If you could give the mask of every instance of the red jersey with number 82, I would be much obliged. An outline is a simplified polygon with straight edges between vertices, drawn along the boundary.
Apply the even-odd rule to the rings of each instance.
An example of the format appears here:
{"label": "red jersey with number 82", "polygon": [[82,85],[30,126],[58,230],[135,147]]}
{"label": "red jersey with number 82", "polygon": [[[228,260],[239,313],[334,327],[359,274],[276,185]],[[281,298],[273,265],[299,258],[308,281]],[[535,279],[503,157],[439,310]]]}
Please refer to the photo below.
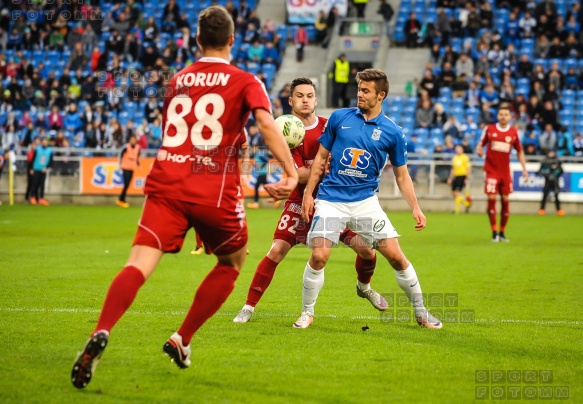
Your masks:
{"label": "red jersey with number 82", "polygon": [[504,129],[500,128],[498,124],[490,124],[485,127],[480,140],[480,144],[484,146],[488,145],[488,149],[486,155],[484,170],[487,175],[494,177],[510,177],[510,154],[513,148],[520,152],[522,148],[517,129],[509,125]]}
{"label": "red jersey with number 82", "polygon": [[[318,152],[320,144],[317,139],[321,136],[326,124],[327,119],[322,117],[317,116],[316,122],[308,128],[306,128],[304,140],[300,145],[292,150],[292,156],[298,168],[303,167],[310,168]],[[299,183],[288,199],[290,201],[302,205],[303,195],[306,184],[299,184]],[[315,196],[317,192],[317,186],[314,191]]]}
{"label": "red jersey with number 82", "polygon": [[231,65],[223,59],[204,57],[177,73],[169,83],[162,113],[162,143],[152,168],[146,179],[144,193],[209,206],[227,206],[237,204],[240,192],[240,178],[238,162],[240,145],[244,142],[244,126],[251,112],[260,108],[271,113],[271,104],[263,83],[253,75]]}

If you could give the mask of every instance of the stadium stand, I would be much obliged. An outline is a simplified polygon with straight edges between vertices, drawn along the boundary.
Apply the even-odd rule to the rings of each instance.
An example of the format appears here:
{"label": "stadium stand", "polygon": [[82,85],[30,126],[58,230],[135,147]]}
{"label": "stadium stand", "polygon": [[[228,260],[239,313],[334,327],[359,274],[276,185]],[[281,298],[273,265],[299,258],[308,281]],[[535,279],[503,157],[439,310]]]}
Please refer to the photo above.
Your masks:
{"label": "stadium stand", "polygon": [[[173,74],[201,56],[196,44],[196,26],[191,17],[212,4],[210,0],[195,2],[184,0],[165,0],[161,3],[137,0],[116,1],[92,0],[87,2],[3,2],[0,14],[0,131],[0,147],[21,149],[23,153],[36,136],[48,136],[54,146],[94,147],[115,149],[123,145],[131,132],[139,136],[142,147],[158,147],[162,103],[166,83]],[[255,0],[221,0],[212,2],[227,7],[236,23],[236,38],[232,53],[234,64],[257,75],[269,90],[281,62],[281,54],[293,27],[276,26],[268,19],[261,23],[255,12]]]}
{"label": "stadium stand", "polygon": [[[478,140],[481,127],[495,120],[497,107],[502,103],[510,105],[517,126],[525,143],[533,142],[537,146],[536,153],[541,155],[547,150],[539,148],[541,136],[550,136],[556,139],[550,146],[563,156],[574,155],[573,140],[583,129],[583,116],[580,112],[583,105],[583,54],[581,26],[583,18],[579,2],[572,0],[547,0],[516,2],[503,1],[403,0],[397,14],[394,39],[397,44],[411,46],[407,41],[412,12],[422,25],[417,34],[416,45],[430,47],[430,63],[426,68],[415,92],[408,96],[428,97],[442,104],[447,115],[454,115],[461,124],[463,134],[457,138],[460,143],[464,137],[473,148]],[[393,96],[384,101],[391,117],[402,124],[406,132],[418,134],[417,144],[423,143],[424,149],[432,151],[436,142],[444,143],[435,130],[444,128],[438,123],[428,134],[417,129],[406,104],[407,97]],[[467,55],[466,60],[459,57],[463,54]],[[552,125],[545,133],[545,126]]]}

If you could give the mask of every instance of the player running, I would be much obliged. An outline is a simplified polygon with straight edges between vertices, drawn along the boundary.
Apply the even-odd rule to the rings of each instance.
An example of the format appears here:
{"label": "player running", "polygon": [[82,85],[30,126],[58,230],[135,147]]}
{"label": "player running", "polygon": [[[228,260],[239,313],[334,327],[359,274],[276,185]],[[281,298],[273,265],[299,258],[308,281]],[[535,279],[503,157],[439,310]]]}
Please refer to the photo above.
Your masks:
{"label": "player running", "polygon": [[242,128],[252,111],[271,152],[282,165],[287,178],[272,186],[269,191],[275,198],[285,198],[295,189],[298,177],[290,151],[272,116],[270,100],[262,83],[253,75],[229,64],[230,52],[234,42],[234,24],[226,8],[212,5],[201,12],[198,19],[197,40],[204,57],[176,74],[169,83],[162,113],[163,142],[145,185],[146,197],[139,225],[127,263],[111,284],[95,329],[75,361],[71,375],[73,386],[83,389],[92,379],[95,367],[107,344],[110,331],[130,306],[143,283],[150,277],[164,253],[175,253],[181,250],[187,231],[193,227],[217,257],[218,262],[199,286],[191,306],[181,326],[163,346],[163,351],[181,368],[190,367],[190,341],[199,328],[218,310],[231,293],[246,256],[247,228],[245,213],[239,197],[241,191],[238,159]]}
{"label": "player running", "polygon": [[[484,167],[484,174],[485,178],[484,191],[487,195],[488,199],[487,211],[492,231],[492,242],[509,242],[505,235],[505,231],[510,213],[508,196],[513,190],[510,166],[510,154],[513,148],[517,151],[519,161],[523,170],[522,176],[528,180],[528,174],[525,157],[517,130],[510,124],[511,114],[509,107],[504,105],[499,108],[497,116],[498,123],[487,125],[484,130],[476,150],[478,156],[483,158],[485,145],[489,145],[486,155]],[[499,228],[497,227],[496,214],[496,197],[499,193],[501,197],[501,215]]]}
{"label": "player running", "polygon": [[[327,120],[316,115],[315,111],[317,100],[315,84],[309,78],[296,78],[291,84],[289,102],[292,108],[292,114],[301,119],[306,129],[306,133],[303,143],[291,151],[298,168],[299,183],[286,202],[275,231],[272,245],[266,256],[259,262],[249,289],[246,302],[239,314],[232,320],[237,323],[245,323],[250,320],[254,312],[255,307],[265,292],[272,280],[277,267],[295,245],[306,243],[306,238],[309,228],[302,219],[301,210],[302,199],[310,168],[319,147],[318,139],[322,133]],[[388,305],[385,299],[370,287],[370,281],[375,269],[376,255],[374,251],[366,246],[362,239],[349,229],[342,233],[341,240],[357,253],[355,265],[357,273],[357,295],[370,301],[373,306],[380,311],[388,310]]]}

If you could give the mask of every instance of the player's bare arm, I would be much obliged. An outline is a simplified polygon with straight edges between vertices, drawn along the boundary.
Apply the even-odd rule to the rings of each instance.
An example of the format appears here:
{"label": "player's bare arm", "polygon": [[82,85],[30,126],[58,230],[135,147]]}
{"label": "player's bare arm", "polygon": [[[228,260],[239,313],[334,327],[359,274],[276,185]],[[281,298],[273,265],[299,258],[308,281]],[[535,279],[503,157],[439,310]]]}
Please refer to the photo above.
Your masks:
{"label": "player's bare arm", "polygon": [[526,161],[524,151],[520,150],[522,151],[518,152],[518,159],[522,167],[523,171],[522,175],[525,180],[529,178],[528,172],[526,166]]}
{"label": "player's bare arm", "polygon": [[478,144],[476,148],[476,153],[480,158],[483,157],[484,153],[484,149],[482,145],[480,144]]}
{"label": "player's bare arm", "polygon": [[269,149],[273,154],[276,159],[282,166],[286,176],[280,181],[270,187],[268,191],[272,197],[279,199],[287,198],[297,185],[298,181],[298,175],[289,148],[275,122],[270,112],[262,109],[258,109],[254,111],[255,119]]}
{"label": "player's bare arm", "polygon": [[329,151],[321,145],[320,146],[318,152],[310,169],[310,173],[304,193],[302,205],[302,216],[305,222],[309,223],[314,210],[314,205],[313,192],[315,188],[320,181],[324,173],[326,164],[328,160]]}
{"label": "player's bare arm", "polygon": [[393,170],[397,184],[402,195],[412,209],[413,217],[416,221],[415,228],[419,231],[426,227],[426,219],[418,203],[414,189],[413,183],[410,176],[406,165],[397,167],[393,166]]}

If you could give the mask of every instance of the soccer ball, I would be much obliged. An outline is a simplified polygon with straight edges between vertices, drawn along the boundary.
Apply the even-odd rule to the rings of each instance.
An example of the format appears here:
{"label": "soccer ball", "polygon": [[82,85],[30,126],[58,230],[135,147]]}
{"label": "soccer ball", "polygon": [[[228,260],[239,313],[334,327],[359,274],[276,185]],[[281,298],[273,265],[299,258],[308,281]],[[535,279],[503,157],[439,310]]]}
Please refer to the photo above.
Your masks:
{"label": "soccer ball", "polygon": [[275,121],[278,126],[282,131],[285,139],[290,149],[293,149],[300,145],[303,141],[305,136],[305,128],[303,122],[299,118],[295,116],[290,114],[286,114],[278,117]]}

